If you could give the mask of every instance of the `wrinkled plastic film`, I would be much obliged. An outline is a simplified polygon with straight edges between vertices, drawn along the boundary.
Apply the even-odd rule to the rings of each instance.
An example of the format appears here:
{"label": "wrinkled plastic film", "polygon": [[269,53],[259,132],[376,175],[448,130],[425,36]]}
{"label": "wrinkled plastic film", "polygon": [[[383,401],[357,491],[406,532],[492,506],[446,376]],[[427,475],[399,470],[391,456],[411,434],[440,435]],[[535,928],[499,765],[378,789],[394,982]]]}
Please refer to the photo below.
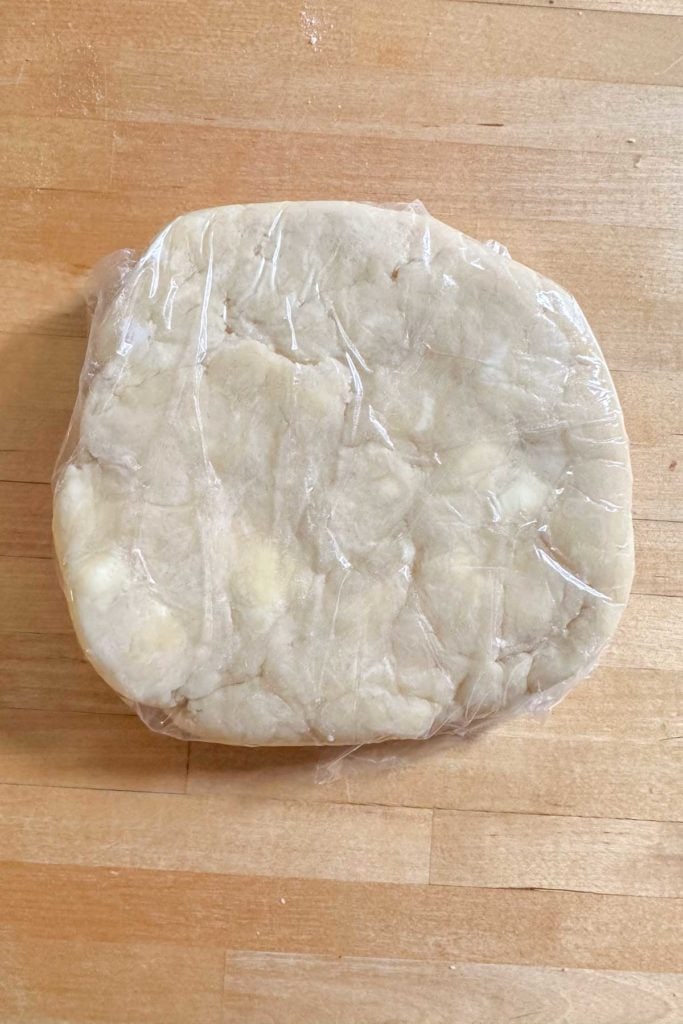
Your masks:
{"label": "wrinkled plastic film", "polygon": [[93,319],[77,405],[55,473],[55,543],[71,615],[82,646],[99,672],[154,730],[181,737],[248,745],[356,746],[472,732],[520,711],[544,712],[590,671],[619,621],[633,573],[630,462],[619,402],[602,354],[576,302],[558,286],[512,260],[499,243],[478,243],[430,217],[420,204],[385,207],[340,203],[300,203],[221,208],[185,215],[168,226],[137,262],[128,251],[106,260],[93,277]]}

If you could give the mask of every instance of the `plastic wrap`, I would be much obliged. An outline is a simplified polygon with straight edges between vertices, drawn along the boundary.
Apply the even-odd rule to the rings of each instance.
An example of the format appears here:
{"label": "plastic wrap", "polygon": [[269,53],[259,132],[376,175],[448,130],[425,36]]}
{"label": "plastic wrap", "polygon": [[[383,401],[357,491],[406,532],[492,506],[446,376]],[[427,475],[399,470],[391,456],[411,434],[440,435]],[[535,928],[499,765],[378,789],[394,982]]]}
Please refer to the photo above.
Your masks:
{"label": "plastic wrap", "polygon": [[514,261],[498,243],[481,244],[430,217],[419,203],[393,207],[321,202],[225,207],[188,214],[170,224],[137,262],[128,251],[107,260],[95,278],[96,302],[77,406],[54,476],[54,537],[70,612],[82,646],[97,670],[153,729],[177,736],[246,745],[353,745],[465,732],[520,710],[546,709],[590,671],[618,622],[632,579],[631,472],[621,410],[605,361],[578,305],[563,289]]}

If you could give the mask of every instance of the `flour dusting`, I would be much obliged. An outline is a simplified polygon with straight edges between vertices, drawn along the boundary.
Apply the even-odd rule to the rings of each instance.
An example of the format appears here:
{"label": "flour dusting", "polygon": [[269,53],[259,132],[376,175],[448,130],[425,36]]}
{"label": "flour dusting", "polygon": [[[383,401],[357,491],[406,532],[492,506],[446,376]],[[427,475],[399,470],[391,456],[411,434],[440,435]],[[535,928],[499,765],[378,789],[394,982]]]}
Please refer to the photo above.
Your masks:
{"label": "flour dusting", "polygon": [[316,50],[321,37],[321,19],[315,14],[304,8],[300,13],[300,25],[309,44]]}

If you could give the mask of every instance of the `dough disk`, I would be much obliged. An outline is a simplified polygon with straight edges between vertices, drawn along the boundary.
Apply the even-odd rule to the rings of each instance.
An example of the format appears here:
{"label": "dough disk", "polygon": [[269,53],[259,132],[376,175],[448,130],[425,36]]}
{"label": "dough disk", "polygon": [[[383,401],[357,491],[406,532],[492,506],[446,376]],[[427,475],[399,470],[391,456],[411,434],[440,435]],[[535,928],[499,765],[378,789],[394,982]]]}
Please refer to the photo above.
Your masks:
{"label": "dough disk", "polygon": [[480,244],[430,217],[419,204],[392,209],[338,201],[225,207],[183,215],[169,225],[96,310],[77,409],[55,479],[54,536],[73,621],[85,651],[104,678],[156,728],[184,736],[237,744],[354,744],[390,738],[423,738],[443,729],[462,731],[505,711],[551,703],[590,669],[618,622],[632,579],[631,471],[620,406],[601,352],[576,302],[558,286],[510,259],[501,246]]}

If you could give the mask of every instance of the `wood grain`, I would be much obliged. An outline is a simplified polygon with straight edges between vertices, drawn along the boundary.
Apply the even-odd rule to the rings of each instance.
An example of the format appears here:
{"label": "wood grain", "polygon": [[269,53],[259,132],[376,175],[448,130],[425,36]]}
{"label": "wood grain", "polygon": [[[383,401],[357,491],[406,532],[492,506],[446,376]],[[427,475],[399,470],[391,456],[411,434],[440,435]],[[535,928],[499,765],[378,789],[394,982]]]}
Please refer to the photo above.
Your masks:
{"label": "wood grain", "polygon": [[[0,58],[0,640],[0,1020],[9,1024],[290,1024],[489,1024],[521,1019],[531,1024],[677,1024],[683,1012],[680,805],[683,659],[683,244],[683,24],[679,0],[321,0],[203,1],[189,9],[185,0],[5,0]],[[300,198],[417,199],[436,215],[478,238],[492,238],[575,294],[600,340],[620,395],[632,444],[637,568],[633,595],[618,632],[592,677],[543,720],[520,718],[465,742],[445,736],[425,744],[389,744],[357,751],[251,750],[182,742],[150,733],[91,669],[75,641],[52,561],[50,477],[72,409],[85,348],[89,271],[113,250],[140,250],[175,214],[218,203]]]}
{"label": "wood grain", "polygon": [[[33,1024],[52,1024],[55,990],[59,992],[62,1014],[66,1020],[97,1019],[97,1024],[119,1024],[122,1020],[150,1024],[161,1019],[170,1024],[199,1020],[204,1024],[235,1024],[238,1020],[260,1024],[301,1024],[302,1020],[325,1024],[386,1024],[387,1006],[396,1006],[392,1020],[401,1024],[451,1024],[453,1005],[462,1009],[461,1024],[489,1024],[502,1003],[515,1015],[546,1022],[559,1005],[565,1007],[565,1024],[629,1024],[638,1019],[664,1024],[677,1024],[682,1007],[677,975],[537,968],[486,964],[448,964],[436,961],[344,958],[244,952],[196,951],[144,943],[91,942],[55,940],[21,942],[3,935],[0,962],[4,983],[0,991],[0,1010],[6,1020],[30,1019]],[[102,998],[96,1019],[91,1015],[90,993],[97,988]]]}
{"label": "wood grain", "polygon": [[52,495],[48,485],[9,481],[0,481],[0,556],[51,559],[53,551],[50,526],[52,513]]}
{"label": "wood grain", "polygon": [[[112,714],[66,713],[10,708],[0,710],[0,783],[11,783],[17,786],[17,795],[21,795],[24,787],[45,785],[120,790],[140,790],[155,792],[183,792],[186,784],[187,744],[164,738],[147,730],[134,717]],[[31,790],[26,799],[37,799]]]}
{"label": "wood grain", "polygon": [[[311,808],[302,803],[252,801],[247,798],[193,798],[152,793],[88,792],[82,790],[0,785],[0,814],[10,833],[0,844],[0,858],[10,860],[192,871],[209,873],[324,878],[370,882],[423,883],[428,882],[432,816],[429,810],[333,805]],[[128,721],[110,717],[111,722],[128,726]],[[168,844],[168,835],[175,836],[174,844]],[[87,831],[81,832],[84,820],[88,822]]]}
{"label": "wood grain", "polygon": [[[183,0],[165,0],[161,19],[158,9],[142,0],[121,0],[115,9],[100,0],[45,0],[35,5],[28,23],[21,6],[9,6],[4,23],[7,37],[5,80],[10,110],[42,112],[31,100],[52,94],[46,111],[52,115],[66,111],[82,116],[121,114],[134,121],[144,114],[165,112],[172,123],[181,120],[188,109],[215,120],[224,114],[238,118],[241,99],[247,99],[243,117],[250,122],[278,113],[285,128],[311,95],[296,77],[286,95],[279,90],[290,74],[324,79],[325,93],[318,101],[340,100],[364,81],[344,78],[344,70],[414,80],[430,74],[450,74],[457,83],[471,76],[528,79],[536,76],[594,81],[671,84],[682,79],[680,65],[665,71],[680,55],[675,25],[665,17],[618,18],[587,10],[582,18],[565,8],[550,12],[525,3],[521,11],[496,3],[493,11],[481,5],[444,0],[422,0],[418,13],[410,0],[396,0],[389,19],[381,0],[363,4],[332,0],[295,5],[271,0],[259,11],[243,0],[226,6],[219,0],[203,0],[202,17],[188,21]],[[367,110],[381,110],[382,118],[398,118],[400,110],[390,97],[366,95]],[[230,47],[230,76],[226,80],[223,59],[226,47]],[[420,93],[413,102],[429,110],[429,96]],[[303,12],[318,30],[313,44]],[[52,68],[59,73],[48,90]],[[452,45],[458,41],[457,59],[454,63]],[[583,45],[590,34],[595,45]],[[674,7],[676,0],[659,0]]]}
{"label": "wood grain", "polygon": [[57,584],[56,567],[51,560],[0,556],[0,606],[3,610],[3,629],[10,632],[35,632],[47,634],[62,634],[71,632],[71,625],[64,598]]}
{"label": "wood grain", "polygon": [[533,1024],[558,1020],[556,1014],[561,1007],[563,1024],[632,1024],[636,1021],[676,1024],[683,1008],[676,975],[542,969],[507,965],[475,964],[447,964],[442,962],[319,957],[237,952],[229,954],[226,961],[225,1008],[230,1021],[249,1020],[256,1024],[298,1024],[302,1021],[330,1024],[387,1024],[387,1007],[393,1007],[392,1024],[452,1024],[456,1012],[458,1024],[490,1024],[501,1020],[500,1009],[503,1005],[509,1021],[522,1019]]}
{"label": "wood grain", "polygon": [[[349,757],[338,772],[327,770],[316,752],[250,751],[192,743],[188,784],[189,793],[249,793],[272,797],[328,801],[344,801],[505,812],[665,820],[677,820],[681,811],[678,792],[681,764],[680,725],[672,703],[669,720],[659,722],[660,736],[640,739],[641,721],[636,714],[623,721],[624,735],[604,736],[599,728],[574,731],[572,719],[560,718],[562,707],[555,712],[549,722],[560,721],[550,730],[542,723],[521,721],[465,743],[448,737],[429,743],[423,751],[403,746],[363,751]],[[666,680],[657,674],[648,680],[658,687]],[[680,676],[670,678],[673,691],[680,686]],[[647,687],[648,676],[632,677]],[[600,687],[599,676],[590,686]]]}
{"label": "wood grain", "polygon": [[304,878],[293,879],[157,870],[8,862],[0,865],[0,883],[3,889],[2,922],[21,941],[57,939],[177,945],[179,931],[186,948],[274,951],[318,955],[418,959],[471,963],[477,962],[650,972],[678,971],[680,957],[680,901],[664,898],[619,896],[567,892],[366,883]]}
{"label": "wood grain", "polygon": [[505,888],[557,889],[618,894],[683,897],[683,825],[671,822],[615,821],[608,819],[560,817],[555,815],[495,814],[489,812],[437,811],[434,816],[430,881],[441,885],[489,886]]}
{"label": "wood grain", "polygon": [[74,634],[49,634],[25,632],[5,632],[0,635],[0,709],[18,709],[91,713],[96,712],[131,716],[135,713],[99,678],[82,653]]}
{"label": "wood grain", "polygon": [[[228,1024],[230,1009],[223,1013],[224,955],[220,950],[189,950],[183,945],[172,946],[149,943],[126,943],[52,940],[42,941],[17,941],[10,932],[0,931],[0,1011],[3,1021],[48,1024],[86,1020],[90,1024],[154,1024],[162,1020],[168,1024],[187,1024],[191,1021],[200,1021],[204,1024]],[[93,993],[97,994],[97,1008],[93,1004]],[[57,1001],[59,1017],[54,1016]]]}
{"label": "wood grain", "polygon": [[[333,198],[340,189],[330,167],[343,168],[346,193],[357,195],[362,188],[371,200],[382,202],[419,197],[432,210],[435,206],[430,181],[437,177],[441,187],[452,196],[447,218],[455,223],[462,215],[465,193],[469,212],[476,212],[477,180],[490,181],[485,205],[493,213],[503,217],[513,203],[518,216],[528,219],[582,220],[601,225],[629,224],[643,229],[676,228],[681,216],[680,204],[668,200],[681,189],[681,164],[677,156],[652,152],[636,163],[630,151],[591,154],[590,162],[582,150],[530,148],[516,142],[504,147],[488,141],[474,145],[438,138],[418,139],[349,134],[335,131],[281,133],[273,130],[187,124],[176,125],[119,123],[113,135],[111,125],[95,122],[92,141],[96,165],[106,166],[110,191],[129,191],[143,198],[148,191],[181,189],[197,160],[206,167],[204,187],[217,196],[228,174],[241,202],[251,193],[253,199]],[[6,131],[21,138],[30,133],[30,146],[5,171],[10,189],[22,177],[30,189],[91,191],[94,171],[70,159],[84,146],[86,135],[74,137],[73,119],[57,118],[54,135],[39,131],[41,120],[34,118],[6,126]],[[159,156],[155,181],[145,183],[150,145]],[[298,181],[306,181],[305,189],[283,182],[282,168],[290,163]],[[416,170],[402,181],[398,197],[395,193],[398,167],[407,165]],[[259,191],[254,195],[254,169],[261,167]],[[504,151],[507,177],[496,175]],[[35,152],[51,153],[49,160],[36,161]],[[322,147],[330,164],[317,159]]]}
{"label": "wood grain", "polygon": [[634,592],[638,593],[679,597],[683,596],[683,522],[652,521],[642,520],[635,523],[636,566],[636,575],[634,583]]}
{"label": "wood grain", "polygon": [[530,7],[531,6],[574,10],[582,14],[588,11],[600,11],[618,13],[677,15],[683,15],[683,10],[677,0],[470,0],[468,2],[497,5],[501,4]]}

